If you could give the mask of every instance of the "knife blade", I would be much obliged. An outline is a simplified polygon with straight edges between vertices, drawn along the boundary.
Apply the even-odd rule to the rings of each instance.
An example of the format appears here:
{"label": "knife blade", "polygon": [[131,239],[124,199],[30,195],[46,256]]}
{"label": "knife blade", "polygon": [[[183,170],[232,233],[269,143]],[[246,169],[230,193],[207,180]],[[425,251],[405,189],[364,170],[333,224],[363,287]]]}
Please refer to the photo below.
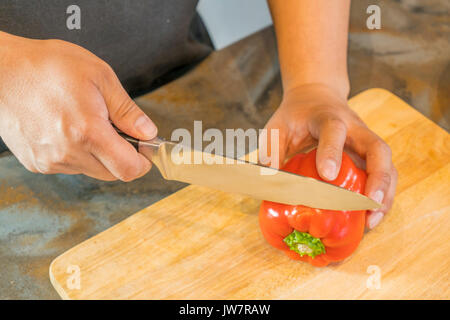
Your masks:
{"label": "knife blade", "polygon": [[[204,186],[223,191],[243,194],[258,199],[294,205],[302,205],[319,209],[352,211],[374,209],[381,208],[380,204],[363,195],[320,180],[266,167],[242,160],[232,159],[218,155],[214,155],[215,163],[208,164],[204,161],[195,164],[195,159],[204,159],[205,153],[185,146],[181,148],[174,143],[163,140],[157,137],[148,141],[140,141],[121,132],[117,129],[120,135],[132,144],[137,150],[151,161],[159,170],[165,180],[174,180],[192,184]],[[181,158],[187,159],[188,161],[177,161]],[[173,155],[178,152],[175,162]],[[261,169],[265,170],[265,174],[261,174]]]}

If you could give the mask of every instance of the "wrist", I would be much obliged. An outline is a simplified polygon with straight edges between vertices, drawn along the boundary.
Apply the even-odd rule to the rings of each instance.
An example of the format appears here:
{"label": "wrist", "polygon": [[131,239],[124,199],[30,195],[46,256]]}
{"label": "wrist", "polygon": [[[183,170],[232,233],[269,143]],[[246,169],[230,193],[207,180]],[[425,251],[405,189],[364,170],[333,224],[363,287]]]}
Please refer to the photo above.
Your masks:
{"label": "wrist", "polygon": [[305,88],[317,88],[320,90],[324,90],[331,93],[336,96],[343,100],[347,101],[350,91],[350,83],[348,78],[342,78],[336,81],[322,80],[316,80],[318,81],[313,80],[293,82],[283,86],[284,94],[290,93],[291,91],[295,91],[300,88],[304,89]]}
{"label": "wrist", "polygon": [[289,88],[284,90],[283,99],[286,99],[291,96],[295,96],[299,94],[307,94],[313,96],[320,97],[321,100],[330,101],[330,100],[339,101],[344,104],[347,104],[347,100],[348,94],[349,89],[342,88],[344,89],[337,88],[328,84],[324,83],[314,82],[316,83],[303,83]]}

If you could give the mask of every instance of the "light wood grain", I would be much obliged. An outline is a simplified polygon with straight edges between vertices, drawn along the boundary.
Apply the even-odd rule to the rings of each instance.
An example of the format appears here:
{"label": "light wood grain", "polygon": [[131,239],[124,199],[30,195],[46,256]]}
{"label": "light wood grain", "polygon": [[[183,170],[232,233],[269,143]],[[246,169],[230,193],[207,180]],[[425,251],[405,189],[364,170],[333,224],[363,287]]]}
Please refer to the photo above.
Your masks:
{"label": "light wood grain", "polygon": [[[62,298],[69,299],[296,299],[304,298],[325,299],[375,299],[421,298],[441,299],[450,297],[449,281],[450,259],[450,138],[448,134],[397,97],[382,89],[370,89],[351,99],[350,105],[376,133],[386,140],[393,150],[393,160],[399,172],[399,182],[394,207],[379,226],[366,234],[356,252],[344,262],[324,268],[315,268],[305,263],[289,260],[284,254],[268,245],[259,231],[258,218],[259,201],[242,196],[224,193],[197,186],[189,186],[126,219],[120,223],[71,249],[55,259],[50,266],[50,280]],[[81,289],[69,289],[66,282],[72,275],[66,272],[69,265],[80,266]],[[368,289],[366,283],[371,274],[367,272],[368,266],[378,266],[381,273],[381,289]]]}

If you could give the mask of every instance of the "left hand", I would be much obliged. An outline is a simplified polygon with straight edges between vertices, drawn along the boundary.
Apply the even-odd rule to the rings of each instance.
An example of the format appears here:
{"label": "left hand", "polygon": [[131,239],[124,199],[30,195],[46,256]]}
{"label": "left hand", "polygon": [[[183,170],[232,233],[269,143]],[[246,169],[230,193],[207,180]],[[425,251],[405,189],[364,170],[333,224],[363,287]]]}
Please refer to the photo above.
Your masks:
{"label": "left hand", "polygon": [[368,211],[366,222],[367,227],[371,229],[377,225],[392,206],[397,182],[397,172],[392,162],[392,157],[390,148],[383,140],[368,128],[355,112],[348,107],[346,97],[342,97],[337,91],[325,85],[319,84],[308,84],[293,88],[284,94],[282,103],[266,125],[269,138],[271,129],[279,129],[278,163],[273,163],[276,158],[271,153],[271,139],[267,139],[267,135],[261,135],[259,144],[262,154],[266,154],[270,157],[266,163],[274,167],[280,167],[287,158],[318,143],[316,166],[321,177],[327,181],[334,180],[339,173],[344,146],[354,152],[366,161],[366,171],[368,175],[365,191],[366,195],[383,205],[381,209],[372,212]]}

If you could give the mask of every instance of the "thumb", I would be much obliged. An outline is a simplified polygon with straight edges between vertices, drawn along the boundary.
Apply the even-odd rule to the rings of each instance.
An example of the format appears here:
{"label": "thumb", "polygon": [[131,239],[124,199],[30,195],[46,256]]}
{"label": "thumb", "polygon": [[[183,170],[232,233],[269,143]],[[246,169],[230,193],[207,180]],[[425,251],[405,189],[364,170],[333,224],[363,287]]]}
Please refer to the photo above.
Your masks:
{"label": "thumb", "polygon": [[128,94],[122,86],[119,80],[112,70],[113,75],[111,75],[107,85],[101,89],[104,98],[109,112],[109,116],[112,121],[120,130],[129,135],[141,140],[150,140],[157,136],[157,127],[152,121],[136,104],[129,96]]}

